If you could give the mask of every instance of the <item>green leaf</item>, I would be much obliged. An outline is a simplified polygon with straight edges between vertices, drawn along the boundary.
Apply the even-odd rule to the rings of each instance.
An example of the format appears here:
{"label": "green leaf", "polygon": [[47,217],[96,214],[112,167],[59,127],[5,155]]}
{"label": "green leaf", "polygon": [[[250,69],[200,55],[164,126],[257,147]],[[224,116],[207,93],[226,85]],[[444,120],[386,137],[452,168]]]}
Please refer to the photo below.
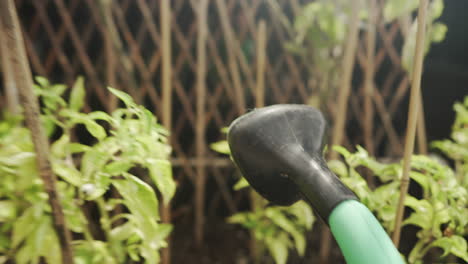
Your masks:
{"label": "green leaf", "polygon": [[220,141],[215,143],[212,143],[210,146],[213,150],[220,153],[229,155],[230,153],[230,149],[227,141],[225,140],[224,141]]}
{"label": "green leaf", "polygon": [[[442,209],[435,211],[434,221],[433,223],[432,232],[436,238],[438,238],[442,236],[441,227],[442,224],[448,223],[451,219],[450,211],[449,208],[442,208]],[[436,202],[441,204],[440,206],[444,206],[442,204],[441,202]]]}
{"label": "green leaf", "polygon": [[137,218],[146,219],[150,219],[159,220],[158,205],[157,199],[155,194],[153,190],[150,186],[133,175],[129,175],[123,180],[114,180],[112,183],[117,189],[124,199],[124,202],[132,214],[134,214]]}
{"label": "green leaf", "polygon": [[439,18],[442,14],[444,9],[444,4],[443,0],[433,0],[430,6],[430,11],[429,9],[431,21],[432,20],[435,20]]}
{"label": "green leaf", "polygon": [[77,143],[70,143],[65,146],[67,152],[69,152],[71,154],[85,152],[90,150],[91,148],[89,146]]}
{"label": "green leaf", "polygon": [[77,187],[79,187],[83,184],[82,179],[82,174],[73,166],[66,165],[65,163],[57,161],[52,163],[52,167],[54,172],[64,180],[69,183]]}
{"label": "green leaf", "polygon": [[242,176],[233,187],[234,190],[239,190],[243,188],[248,187],[250,186],[247,180],[243,177]]}
{"label": "green leaf", "polygon": [[89,133],[96,138],[100,140],[104,139],[107,135],[103,127],[96,123],[95,121],[91,120],[85,120],[84,124]]}
{"label": "green leaf", "polygon": [[332,147],[332,149],[340,154],[346,159],[351,156],[351,153],[345,148],[344,147],[335,145],[335,146]]}
{"label": "green leaf", "polygon": [[305,252],[305,248],[306,244],[304,236],[294,223],[283,214],[280,208],[276,207],[270,207],[265,210],[265,215],[275,224],[291,235],[293,237],[298,253],[302,256]]}
{"label": "green leaf", "polygon": [[390,0],[392,1],[387,1],[385,2],[384,11],[384,17],[386,22],[390,22],[395,19],[404,15],[410,14],[410,13],[418,7],[419,1],[415,0]]}
{"label": "green leaf", "polygon": [[114,241],[123,241],[127,239],[135,233],[135,228],[133,223],[131,222],[127,222],[122,225],[116,227],[111,230],[110,235],[111,239]]}
{"label": "green leaf", "polygon": [[48,79],[44,77],[40,76],[37,76],[34,78],[37,83],[42,87],[44,88],[49,86],[50,85]]}
{"label": "green leaf", "polygon": [[431,204],[426,200],[418,200],[411,196],[407,196],[405,200],[405,205],[411,207],[415,212],[412,213],[409,218],[408,218],[402,223],[407,224],[411,224],[419,226],[424,229],[428,229],[431,227],[433,215],[433,209]]}
{"label": "green leaf", "polygon": [[446,34],[448,30],[447,26],[444,24],[438,22],[433,24],[431,30],[430,35],[431,33],[431,38],[432,42],[437,43],[442,42],[445,38]]}
{"label": "green leaf", "polygon": [[311,230],[312,226],[316,219],[311,208],[306,202],[301,200],[297,202],[291,206],[287,208],[287,212],[293,214],[296,218],[295,222],[298,224],[302,225],[307,230]]}
{"label": "green leaf", "polygon": [[270,253],[273,257],[276,263],[277,264],[286,264],[286,263],[288,256],[289,239],[285,233],[281,234],[277,237],[271,237],[269,236],[265,238],[265,242]]}
{"label": "green leaf", "polygon": [[67,154],[66,150],[67,151],[66,147],[68,143],[69,145],[70,139],[68,134],[63,134],[60,138],[51,145],[51,153],[53,157],[58,158],[62,158],[66,156]]}
{"label": "green leaf", "polygon": [[443,256],[445,256],[451,253],[456,256],[459,257],[468,262],[468,253],[467,242],[463,237],[455,235],[454,235],[450,237],[443,237],[438,239],[431,243],[430,247],[439,247],[443,249],[444,251]]}
{"label": "green leaf", "polygon": [[428,176],[427,176],[424,174],[414,171],[410,171],[410,175],[409,175],[411,179],[415,180],[423,189],[426,193],[429,189],[429,183]]}
{"label": "green leaf", "polygon": [[132,97],[126,93],[115,89],[110,87],[108,87],[108,90],[122,101],[124,102],[127,107],[135,107],[136,105],[134,102]]}
{"label": "green leaf", "polygon": [[45,258],[46,263],[61,263],[61,258],[60,245],[55,231],[52,225],[52,220],[48,217],[46,221],[44,221],[42,225],[38,228],[36,236],[36,246],[38,247],[39,255]]}
{"label": "green leaf", "polygon": [[347,177],[348,175],[348,169],[344,163],[342,161],[338,160],[332,160],[328,161],[328,163],[329,168],[338,176],[341,177]]}
{"label": "green leaf", "polygon": [[70,94],[69,107],[71,109],[75,111],[78,111],[83,107],[85,98],[84,78],[81,76],[79,77],[78,77],[73,86]]}
{"label": "green leaf", "polygon": [[12,247],[15,248],[23,241],[27,238],[30,233],[37,228],[38,223],[37,219],[40,216],[36,215],[35,208],[33,207],[29,207],[31,208],[26,209],[20,217],[14,222],[12,240]]}
{"label": "green leaf", "polygon": [[108,173],[108,174],[113,176],[117,176],[121,175],[126,172],[131,168],[134,166],[133,162],[126,160],[117,160],[119,161],[114,161],[108,164],[103,168],[103,172]]}
{"label": "green leaf", "polygon": [[95,111],[88,114],[88,117],[94,120],[102,120],[110,122],[112,119],[112,117],[108,114],[104,112],[100,111]]}
{"label": "green leaf", "polygon": [[407,196],[405,200],[405,205],[410,207],[414,210],[419,213],[425,214],[430,218],[432,218],[433,213],[433,209],[431,204],[426,200],[418,200],[415,198],[411,196]]}
{"label": "green leaf", "polygon": [[172,168],[170,162],[166,160],[149,158],[146,161],[146,166],[148,167],[152,181],[153,181],[157,188],[162,194],[164,203],[167,204],[171,200],[175,193],[176,185],[172,175]]}
{"label": "green leaf", "polygon": [[[51,91],[58,96],[60,96],[64,93],[67,88],[67,86],[63,84],[55,84],[50,87],[50,89]],[[62,98],[61,98],[62,100],[64,99]],[[66,105],[65,103],[64,105]]]}
{"label": "green leaf", "polygon": [[0,223],[8,221],[16,217],[16,214],[17,208],[14,202],[10,200],[0,200]]}
{"label": "green leaf", "polygon": [[93,174],[102,169],[109,160],[112,154],[112,153],[107,152],[98,150],[97,151],[96,146],[94,148],[90,149],[84,153],[81,163],[81,171],[84,178],[85,179],[89,179]]}

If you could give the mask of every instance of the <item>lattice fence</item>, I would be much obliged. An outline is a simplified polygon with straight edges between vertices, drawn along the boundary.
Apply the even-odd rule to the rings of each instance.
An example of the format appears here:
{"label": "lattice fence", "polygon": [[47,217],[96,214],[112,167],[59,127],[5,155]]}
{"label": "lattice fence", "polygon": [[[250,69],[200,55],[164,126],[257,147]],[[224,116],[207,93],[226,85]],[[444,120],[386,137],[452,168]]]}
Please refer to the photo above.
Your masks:
{"label": "lattice fence", "polygon": [[[202,63],[198,58],[197,44],[199,36],[203,23],[201,0],[178,0],[170,1],[171,54],[162,53],[161,15],[160,0],[124,0],[106,1],[84,0],[16,0],[25,36],[27,50],[34,74],[46,76],[53,81],[71,84],[78,75],[86,76],[88,92],[86,110],[104,109],[111,110],[117,106],[117,102],[108,95],[106,84],[130,93],[139,102],[150,108],[158,117],[162,117],[162,61],[164,56],[170,56],[172,63],[172,120],[171,125],[176,175],[181,190],[199,192],[200,185],[195,183],[201,172],[209,176],[208,182],[216,186],[213,193],[197,202],[207,200],[212,205],[227,208],[229,213],[236,212],[240,198],[232,193],[230,186],[232,179],[226,176],[232,166],[228,160],[209,150],[208,144],[222,138],[221,129],[246,110],[254,108],[257,101],[259,64],[257,59],[260,21],[265,20],[266,37],[264,73],[265,104],[284,103],[305,103],[315,91],[308,83],[308,71],[303,63],[284,49],[284,43],[290,39],[278,16],[265,0],[224,0],[208,1],[207,11],[206,60]],[[345,141],[348,145],[365,144],[363,116],[364,110],[364,73],[372,68],[375,72],[371,111],[375,111],[371,133],[374,147],[392,155],[402,153],[402,133],[398,131],[393,120],[407,94],[409,83],[400,61],[400,47],[403,34],[398,24],[385,25],[378,16],[376,53],[369,59],[367,55],[366,33],[362,31],[357,56],[357,66],[348,115],[349,134]],[[284,17],[289,19],[298,14],[304,1],[294,0],[279,0]],[[174,204],[174,217],[186,214],[183,203],[191,200],[191,193]],[[201,88],[197,82],[200,66],[206,71],[206,79],[202,84],[204,99],[198,109]],[[329,104],[333,115],[334,104],[333,99]]]}

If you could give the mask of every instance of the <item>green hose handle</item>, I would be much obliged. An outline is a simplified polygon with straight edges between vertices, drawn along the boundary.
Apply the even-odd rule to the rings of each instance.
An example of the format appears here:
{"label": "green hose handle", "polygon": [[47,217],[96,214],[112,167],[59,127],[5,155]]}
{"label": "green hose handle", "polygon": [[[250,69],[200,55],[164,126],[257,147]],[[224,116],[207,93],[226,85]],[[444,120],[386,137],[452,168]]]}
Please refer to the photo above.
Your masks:
{"label": "green hose handle", "polygon": [[380,224],[368,208],[358,201],[354,200],[345,200],[336,206],[329,217],[329,225],[333,234],[339,245],[346,260],[347,264],[404,264],[404,260]]}

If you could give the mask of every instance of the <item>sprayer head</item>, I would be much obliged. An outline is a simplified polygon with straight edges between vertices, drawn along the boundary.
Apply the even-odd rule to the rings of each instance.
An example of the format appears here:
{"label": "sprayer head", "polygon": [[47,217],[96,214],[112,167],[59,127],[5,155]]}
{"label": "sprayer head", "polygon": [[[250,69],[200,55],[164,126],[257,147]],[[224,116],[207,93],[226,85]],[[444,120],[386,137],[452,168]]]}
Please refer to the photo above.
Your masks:
{"label": "sprayer head", "polygon": [[280,205],[290,205],[301,198],[299,187],[288,177],[292,174],[288,160],[294,156],[291,151],[302,152],[309,157],[320,157],[322,152],[322,142],[326,127],[326,123],[320,111],[306,105],[275,105],[254,110],[236,119],[229,128],[228,140],[232,156],[243,175],[255,190],[272,203]]}

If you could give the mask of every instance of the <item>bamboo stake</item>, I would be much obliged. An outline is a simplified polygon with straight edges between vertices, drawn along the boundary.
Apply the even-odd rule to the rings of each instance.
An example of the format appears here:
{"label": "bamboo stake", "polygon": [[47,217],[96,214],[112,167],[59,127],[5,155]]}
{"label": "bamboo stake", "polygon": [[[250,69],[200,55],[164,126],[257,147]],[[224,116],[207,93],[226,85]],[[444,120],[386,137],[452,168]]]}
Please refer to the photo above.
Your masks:
{"label": "bamboo stake", "polygon": [[[266,25],[265,20],[261,20],[258,25],[258,34],[256,52],[257,56],[256,59],[256,75],[255,98],[255,104],[256,108],[260,108],[265,106],[265,76],[266,54],[266,48],[267,42]],[[250,241],[250,250],[251,256],[255,263],[261,263],[261,255],[263,250],[260,244],[258,244],[255,238],[255,234],[252,230],[250,233],[251,236]],[[252,211],[255,211],[263,206],[263,199],[258,193],[253,190],[250,191],[250,196]]]}
{"label": "bamboo stake", "polygon": [[[374,111],[373,102],[375,67],[374,62],[375,58],[376,28],[376,17],[377,15],[376,0],[370,0],[368,9],[369,15],[366,43],[366,63],[364,85],[364,124],[363,129],[365,146],[370,155],[375,155],[375,147],[373,135],[373,131]],[[372,173],[366,172],[366,178],[367,182],[372,189],[375,185],[374,178]]]}
{"label": "bamboo stake", "polygon": [[258,27],[258,32],[257,55],[257,62],[256,81],[257,79],[256,86],[256,107],[259,108],[265,106],[265,75],[266,53],[266,25],[265,20],[260,20]]}
{"label": "bamboo stake", "polygon": [[[372,101],[374,86],[374,80],[375,70],[374,65],[375,53],[376,31],[376,14],[377,10],[376,5],[376,0],[370,0],[369,12],[369,16],[367,36],[366,42],[367,46],[365,78],[364,83],[364,91],[365,95],[364,100],[364,140],[367,151],[372,155],[374,154],[374,147],[372,135],[373,127],[374,110],[373,106]],[[371,182],[372,177],[367,177],[368,182]],[[372,176],[370,173],[368,176]]]}
{"label": "bamboo stake", "polygon": [[[206,74],[207,70],[206,63],[206,52],[208,28],[207,23],[207,12],[208,0],[202,0],[198,5],[198,27],[197,50],[197,61],[196,84],[197,99],[196,100],[196,146],[197,158],[204,158],[206,153],[206,144],[205,140],[206,122],[205,112],[206,102]],[[201,246],[203,241],[204,236],[205,188],[206,176],[205,165],[199,163],[196,168],[196,175],[195,184],[196,188],[195,201],[195,238],[197,246]]]}
{"label": "bamboo stake", "polygon": [[33,91],[33,86],[32,75],[29,67],[23,39],[18,18],[13,0],[4,0],[0,2],[0,17],[3,39],[8,52],[2,56],[8,56],[12,70],[14,80],[18,89],[19,99],[24,109],[25,115],[26,125],[30,131],[36,154],[36,161],[39,173],[44,185],[52,211],[52,217],[54,225],[61,247],[61,251],[62,263],[66,264],[73,263],[73,255],[71,241],[71,234],[67,228],[63,211],[56,188],[56,177],[52,170],[49,158],[49,143],[43,128],[41,124],[40,117],[39,105]]}
{"label": "bamboo stake", "polygon": [[[351,89],[352,75],[355,63],[355,58],[358,41],[358,36],[359,32],[358,28],[359,24],[359,2],[352,4],[352,11],[348,31],[347,40],[343,57],[342,80],[341,78],[340,89],[338,99],[338,109],[333,128],[332,140],[330,146],[339,145],[342,143],[345,130],[345,125],[348,102],[350,91]],[[319,255],[320,263],[328,263],[328,259],[330,254],[331,242],[331,237],[330,232],[327,228],[323,228],[321,238],[321,246]],[[329,159],[333,160],[338,158],[338,153],[330,149],[329,155]]]}
{"label": "bamboo stake", "polygon": [[[416,136],[417,140],[418,152],[420,154],[426,155],[427,153],[427,143],[426,128],[425,123],[424,108],[422,94],[420,94],[419,97],[419,104],[420,106],[419,111],[416,131],[417,135]],[[405,16],[401,17],[399,22],[404,36],[406,38],[409,33],[411,25],[411,16],[409,15],[403,15]]]}
{"label": "bamboo stake", "polygon": [[220,18],[226,45],[227,46],[228,60],[228,65],[231,72],[233,82],[236,96],[236,101],[239,114],[245,113],[246,106],[242,86],[241,79],[236,59],[234,42],[235,40],[233,35],[232,28],[230,24],[226,4],[224,0],[216,0],[217,7],[219,11]]}
{"label": "bamboo stake", "polygon": [[[106,30],[104,33],[104,40],[106,64],[106,74],[107,84],[112,87],[116,89],[116,73],[115,75],[116,65],[114,43],[112,36],[112,32],[110,28],[112,21],[112,6],[113,2],[108,0],[100,0],[99,3],[102,11],[103,19],[105,22]],[[118,104],[117,96],[111,96],[107,102],[107,109],[111,110],[111,111],[116,109]]]}
{"label": "bamboo stake", "polygon": [[428,6],[428,0],[421,0],[419,3],[417,33],[413,70],[413,77],[411,87],[410,102],[408,116],[403,165],[403,173],[401,181],[399,203],[398,201],[397,213],[395,219],[395,229],[392,238],[394,243],[398,248],[401,234],[401,228],[404,210],[404,203],[409,185],[409,176],[411,164],[411,157],[413,153],[417,122],[420,105],[421,79],[424,54],[424,45],[426,29],[426,17]]}
{"label": "bamboo stake", "polygon": [[[171,17],[170,0],[161,0],[161,39],[162,61],[162,109],[163,107],[162,116],[162,125],[171,132],[172,116],[172,75],[171,60],[172,56],[171,47]],[[162,204],[161,213],[161,218],[163,223],[171,223],[171,212],[170,210],[171,206],[169,201],[165,201],[167,202]],[[167,239],[167,247],[162,250],[162,264],[169,264],[170,262],[171,249],[170,236]]]}
{"label": "bamboo stake", "polygon": [[427,143],[427,139],[425,122],[425,118],[423,100],[421,92],[418,97],[419,97],[419,111],[417,123],[417,138],[418,142],[417,143],[418,149],[418,153],[421,154],[426,155],[428,151]]}
{"label": "bamboo stake", "polygon": [[8,49],[6,45],[6,39],[3,38],[0,31],[0,51],[1,63],[2,63],[1,67],[3,71],[3,77],[5,90],[6,100],[6,105],[9,113],[15,115],[20,114],[20,106],[17,89],[15,84],[14,77],[13,68],[8,57]]}

